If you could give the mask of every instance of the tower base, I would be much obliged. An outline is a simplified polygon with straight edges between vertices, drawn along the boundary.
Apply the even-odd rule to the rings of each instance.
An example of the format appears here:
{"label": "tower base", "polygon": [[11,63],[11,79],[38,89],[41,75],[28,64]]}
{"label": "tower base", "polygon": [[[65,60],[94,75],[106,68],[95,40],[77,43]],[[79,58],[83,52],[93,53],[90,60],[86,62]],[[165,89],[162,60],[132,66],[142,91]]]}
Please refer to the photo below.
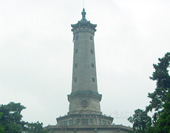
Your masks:
{"label": "tower base", "polygon": [[64,126],[58,125],[54,126],[48,126],[44,129],[48,130],[48,133],[133,133],[133,132],[132,128],[123,126],[121,125],[101,125],[93,126],[95,125],[74,126],[66,125]]}
{"label": "tower base", "polygon": [[75,114],[75,113],[73,114],[69,114],[65,116],[60,117],[56,119],[58,124],[59,125],[64,126],[62,125],[67,125],[72,126],[72,125],[76,126],[79,125],[83,126],[86,125],[84,126],[89,125],[111,125],[113,120],[113,118],[109,116],[101,115],[103,114],[91,113],[79,113]]}
{"label": "tower base", "polygon": [[80,114],[69,114],[65,116],[60,117],[56,119],[58,124],[53,126],[49,126],[45,127],[46,131],[47,129],[49,133],[121,133],[126,133],[133,132],[132,128],[120,125],[112,125],[113,118],[112,117],[99,114],[88,114],[86,113],[82,114],[78,113]]}

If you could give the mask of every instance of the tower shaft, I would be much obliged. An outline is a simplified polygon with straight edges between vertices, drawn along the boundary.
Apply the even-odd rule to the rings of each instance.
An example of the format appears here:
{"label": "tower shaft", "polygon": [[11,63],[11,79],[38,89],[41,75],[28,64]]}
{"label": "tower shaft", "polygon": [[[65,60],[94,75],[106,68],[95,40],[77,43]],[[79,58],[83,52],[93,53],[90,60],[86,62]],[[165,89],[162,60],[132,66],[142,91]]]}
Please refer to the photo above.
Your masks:
{"label": "tower shaft", "polygon": [[113,119],[114,118],[103,115],[100,109],[100,103],[102,95],[98,94],[97,81],[96,70],[95,53],[94,40],[94,36],[96,29],[97,25],[93,24],[86,20],[86,13],[84,9],[83,10],[82,15],[82,19],[75,24],[71,25],[72,27],[74,46],[73,68],[72,79],[72,91],[70,95],[68,95],[68,100],[70,103],[69,107],[69,111],[67,115],[62,117],[57,118],[57,121],[60,126],[71,125],[83,126],[84,125],[111,125]]}
{"label": "tower shaft", "polygon": [[[73,71],[72,88],[72,92],[83,91],[90,91],[97,92],[97,86],[96,67],[95,59],[94,46],[94,39],[93,41],[94,36],[95,35],[87,31],[88,29],[82,28],[82,31],[80,31],[74,34],[74,50],[73,67]],[[78,30],[80,30],[79,28]]]}
{"label": "tower shaft", "polygon": [[72,91],[71,95],[67,96],[70,103],[69,109],[69,113],[79,113],[90,112],[101,113],[100,108],[100,104],[101,96],[102,95],[98,94],[97,84],[96,67],[95,57],[94,38],[94,34],[96,30],[97,29],[95,29],[97,25],[92,24],[88,21],[87,21],[85,17],[86,13],[83,9],[82,16],[82,20],[81,20],[76,24],[72,25],[71,24],[73,33],[74,49],[73,66],[72,87]]}

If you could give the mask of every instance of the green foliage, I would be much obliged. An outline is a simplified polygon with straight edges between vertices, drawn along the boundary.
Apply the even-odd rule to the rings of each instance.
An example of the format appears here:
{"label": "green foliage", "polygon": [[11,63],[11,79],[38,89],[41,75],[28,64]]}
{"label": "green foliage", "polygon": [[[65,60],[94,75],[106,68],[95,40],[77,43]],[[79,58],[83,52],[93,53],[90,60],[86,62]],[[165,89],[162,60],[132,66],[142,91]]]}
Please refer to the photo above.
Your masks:
{"label": "green foliage", "polygon": [[13,133],[13,132],[18,133],[22,131],[23,131],[23,122],[21,121],[22,117],[22,115],[20,113],[25,107],[21,105],[19,104],[21,103],[14,103],[12,102],[6,105],[3,105],[0,107],[0,111],[2,114],[0,121],[0,122],[2,126],[6,132]]}
{"label": "green foliage", "polygon": [[157,87],[153,93],[149,93],[148,96],[150,99],[151,97],[150,105],[145,109],[148,111],[152,111],[154,108],[154,111],[159,112],[163,109],[163,105],[164,105],[167,98],[167,94],[169,90],[170,86],[170,77],[168,71],[170,59],[170,53],[167,53],[162,59],[158,58],[159,62],[158,65],[154,64],[153,67],[155,68],[155,72],[153,72],[152,77],[149,77],[153,80],[157,82],[156,83]]}
{"label": "green foliage", "polygon": [[30,123],[22,121],[22,118],[21,111],[26,108],[25,107],[19,103],[16,103],[13,102],[9,103],[10,104],[0,106],[0,133],[21,133],[22,131],[26,131],[28,133],[46,133],[46,131],[44,131],[42,126],[43,124],[38,122],[36,123]]}
{"label": "green foliage", "polygon": [[38,122],[36,123],[26,123],[25,127],[26,125],[26,131],[29,133],[46,133],[48,132],[44,130],[42,126],[43,124]]}
{"label": "green foliage", "polygon": [[157,86],[154,92],[153,93],[149,93],[148,96],[151,100],[149,106],[146,107],[146,111],[150,111],[154,110],[154,114],[152,120],[153,125],[151,126],[155,127],[154,130],[162,132],[167,131],[165,132],[169,131],[165,129],[169,129],[167,128],[166,124],[170,123],[170,118],[168,121],[168,117],[170,114],[169,108],[170,97],[169,92],[170,94],[170,77],[168,69],[170,64],[170,53],[166,53],[164,57],[160,59],[159,57],[158,61],[159,59],[159,63],[157,65],[155,64],[153,65],[155,69],[155,73],[154,71],[152,77],[149,77],[153,80],[157,82],[156,83]]}
{"label": "green foliage", "polygon": [[5,133],[4,128],[0,126],[0,133]]}
{"label": "green foliage", "polygon": [[163,106],[164,108],[160,115],[157,123],[156,126],[157,131],[162,132],[168,132],[166,133],[170,132],[170,91],[169,89],[168,95],[166,96],[168,96],[166,101],[164,105]]}
{"label": "green foliage", "polygon": [[[159,58],[159,63],[156,65],[155,63],[153,66],[155,70],[150,78],[151,79],[154,81],[156,81],[156,88],[154,92],[148,94],[148,97],[151,98],[150,104],[146,107],[146,111],[143,111],[143,112],[139,109],[135,111],[135,113],[132,118],[131,116],[129,119],[129,121],[133,123],[134,130],[139,131],[141,131],[142,127],[144,126],[145,129],[144,132],[151,133],[170,133],[170,77],[168,69],[169,69],[170,65],[170,53],[166,53],[164,57],[163,58]],[[151,120],[146,118],[147,122],[146,121],[143,123],[141,123],[142,119],[146,117],[149,111],[153,111],[154,113]],[[148,122],[149,124],[145,124]]]}
{"label": "green foliage", "polygon": [[[4,128],[4,126],[3,128],[1,122],[0,125],[0,133],[5,133]],[[0,111],[0,121],[3,115],[2,111],[1,113]]]}
{"label": "green foliage", "polygon": [[146,114],[148,113],[140,109],[136,109],[138,110],[135,110],[135,114],[132,116],[128,118],[129,122],[131,122],[133,124],[133,128],[135,132],[140,133],[145,133],[148,125],[149,127],[151,123],[151,118]]}

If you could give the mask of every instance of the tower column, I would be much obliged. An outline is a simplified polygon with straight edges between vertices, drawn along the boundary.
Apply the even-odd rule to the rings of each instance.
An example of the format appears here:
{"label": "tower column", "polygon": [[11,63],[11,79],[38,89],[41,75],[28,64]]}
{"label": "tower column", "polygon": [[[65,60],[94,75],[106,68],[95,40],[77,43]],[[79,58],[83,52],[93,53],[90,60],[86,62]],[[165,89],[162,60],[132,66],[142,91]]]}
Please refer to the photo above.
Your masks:
{"label": "tower column", "polygon": [[95,54],[94,40],[94,36],[96,29],[95,29],[97,25],[93,24],[91,24],[89,20],[88,22],[85,17],[86,13],[84,9],[83,8],[82,15],[82,19],[76,24],[71,25],[72,27],[74,46],[73,69],[72,82],[72,91],[70,95],[68,95],[68,99],[70,103],[69,109],[69,113],[77,113],[90,112],[101,113],[100,108],[100,104],[101,96],[102,95],[98,94],[97,83],[96,69]]}
{"label": "tower column", "polygon": [[57,123],[58,121],[59,126],[74,125],[111,125],[113,119],[114,118],[103,115],[102,114],[100,107],[100,103],[102,96],[102,95],[98,93],[97,82],[96,67],[95,56],[94,35],[96,31],[96,26],[98,25],[90,23],[90,21],[87,21],[86,17],[86,13],[84,9],[83,8],[82,15],[82,19],[75,24],[70,25],[72,26],[72,27],[74,46],[73,64],[72,83],[72,90],[70,95],[68,95],[69,107],[69,111],[67,115],[62,117],[57,118]]}

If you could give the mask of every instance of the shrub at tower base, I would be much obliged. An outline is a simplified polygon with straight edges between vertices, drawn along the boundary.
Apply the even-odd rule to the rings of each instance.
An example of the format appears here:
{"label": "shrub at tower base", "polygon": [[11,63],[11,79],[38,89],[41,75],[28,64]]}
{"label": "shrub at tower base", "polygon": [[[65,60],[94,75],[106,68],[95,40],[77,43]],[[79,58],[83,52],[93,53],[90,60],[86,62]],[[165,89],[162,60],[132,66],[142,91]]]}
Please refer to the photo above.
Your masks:
{"label": "shrub at tower base", "polygon": [[[164,57],[158,59],[159,61],[157,65],[155,63],[153,66],[155,70],[150,78],[151,79],[154,81],[156,81],[156,88],[154,92],[148,94],[148,97],[151,98],[150,104],[148,105],[144,111],[139,109],[135,110],[135,114],[127,119],[132,123],[133,123],[133,127],[134,131],[138,132],[142,132],[142,133],[146,132],[151,133],[170,133],[170,77],[168,69],[170,68],[170,52],[166,53]],[[152,118],[148,116],[148,112],[152,112],[150,111],[154,112],[154,116],[153,114]]]}
{"label": "shrub at tower base", "polygon": [[19,133],[23,132],[28,133],[46,133],[42,126],[43,124],[38,122],[34,123],[29,123],[22,120],[22,118],[21,111],[26,108],[25,107],[19,103],[10,102],[9,104],[5,105],[1,105],[0,108],[0,133]]}

